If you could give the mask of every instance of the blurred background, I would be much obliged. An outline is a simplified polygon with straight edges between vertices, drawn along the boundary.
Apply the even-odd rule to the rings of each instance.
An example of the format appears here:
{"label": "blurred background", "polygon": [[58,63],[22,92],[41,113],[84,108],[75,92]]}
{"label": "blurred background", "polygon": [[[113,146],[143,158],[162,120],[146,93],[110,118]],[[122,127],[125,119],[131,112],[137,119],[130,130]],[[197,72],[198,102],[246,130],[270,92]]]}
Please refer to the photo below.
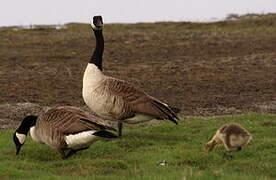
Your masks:
{"label": "blurred background", "polygon": [[212,21],[224,19],[229,14],[265,13],[276,12],[276,0],[210,0],[172,0],[168,1],[152,0],[134,0],[136,1],[122,0],[113,1],[107,0],[99,0],[101,1],[89,0],[76,1],[70,0],[50,0],[46,1],[32,0],[25,1],[19,0],[1,0],[0,13],[0,26],[22,25],[41,24],[62,24],[70,22],[80,22],[85,23],[89,22],[92,16],[96,14],[100,14],[104,16],[105,23],[130,23],[145,22],[168,21]]}

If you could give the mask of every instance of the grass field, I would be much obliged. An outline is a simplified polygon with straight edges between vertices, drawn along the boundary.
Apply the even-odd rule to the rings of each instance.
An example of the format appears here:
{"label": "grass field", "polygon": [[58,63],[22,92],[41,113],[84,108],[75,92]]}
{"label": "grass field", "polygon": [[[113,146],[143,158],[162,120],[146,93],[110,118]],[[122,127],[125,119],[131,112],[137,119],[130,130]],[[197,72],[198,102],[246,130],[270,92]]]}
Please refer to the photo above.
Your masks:
{"label": "grass field", "polygon": [[[59,154],[54,150],[45,145],[35,144],[29,137],[19,156],[15,156],[15,148],[12,141],[12,130],[1,131],[0,136],[0,174],[1,180],[6,179],[123,179],[162,179],[166,180],[171,179],[230,179],[254,179],[258,180],[263,179],[276,179],[276,146],[275,142],[276,124],[276,115],[268,114],[247,114],[245,115],[238,115],[220,116],[205,118],[188,118],[188,120],[181,121],[178,126],[166,122],[148,126],[143,125],[139,126],[125,128],[123,139],[117,139],[113,141],[99,141],[94,144],[87,150],[83,151],[67,160],[61,160]],[[203,146],[212,136],[218,127],[225,123],[238,122],[247,128],[254,137],[248,147],[239,152],[234,153],[234,159],[230,160],[225,159],[222,155],[224,151],[223,146],[219,146],[214,152],[209,153],[203,152]],[[166,164],[162,167],[159,163],[165,160]]]}
{"label": "grass field", "polygon": [[[31,29],[0,28],[0,176],[0,180],[11,179],[128,179],[181,179],[227,179],[257,179],[276,179],[276,78],[276,13],[253,18],[207,23],[177,22],[169,22],[126,24],[106,24],[104,28],[105,46],[103,65],[104,73],[108,75],[128,81],[149,94],[171,105],[181,109],[183,119],[177,127],[171,123],[152,123],[126,127],[123,138],[108,142],[100,141],[68,160],[61,160],[58,152],[44,145],[32,143],[29,136],[19,156],[15,156],[15,149],[12,139],[13,129],[17,127],[23,117],[28,114],[37,113],[39,109],[56,105],[71,105],[81,107],[87,110],[81,95],[83,73],[95,46],[95,40],[89,24],[70,23],[65,25],[65,29],[57,29],[46,27]],[[234,153],[234,159],[230,160],[223,158],[224,149],[221,145],[212,153],[203,152],[203,146],[213,135],[217,129],[226,122],[239,122],[253,134],[253,140],[243,151]],[[166,161],[165,166],[159,166],[162,161]]]}

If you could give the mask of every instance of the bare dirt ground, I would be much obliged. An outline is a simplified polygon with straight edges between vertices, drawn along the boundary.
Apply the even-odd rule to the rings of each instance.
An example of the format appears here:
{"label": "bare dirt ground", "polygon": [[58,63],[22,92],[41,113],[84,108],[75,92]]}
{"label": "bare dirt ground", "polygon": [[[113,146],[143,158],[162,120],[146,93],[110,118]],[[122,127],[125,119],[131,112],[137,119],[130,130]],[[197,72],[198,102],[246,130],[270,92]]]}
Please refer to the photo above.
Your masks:
{"label": "bare dirt ground", "polygon": [[[129,81],[149,94],[158,98],[169,104],[181,108],[184,115],[202,115],[233,114],[249,112],[262,112],[275,113],[276,105],[276,16],[265,16],[257,18],[244,20],[207,23],[168,22],[147,24],[107,24],[104,30],[105,44],[104,61],[103,67],[106,74]],[[68,24],[66,29],[59,29],[41,28],[29,30],[16,30],[12,28],[0,29],[0,128],[13,128],[17,121],[27,114],[39,112],[43,107],[58,105],[71,105],[85,107],[81,94],[82,88],[82,76],[95,45],[94,37],[88,24]]]}

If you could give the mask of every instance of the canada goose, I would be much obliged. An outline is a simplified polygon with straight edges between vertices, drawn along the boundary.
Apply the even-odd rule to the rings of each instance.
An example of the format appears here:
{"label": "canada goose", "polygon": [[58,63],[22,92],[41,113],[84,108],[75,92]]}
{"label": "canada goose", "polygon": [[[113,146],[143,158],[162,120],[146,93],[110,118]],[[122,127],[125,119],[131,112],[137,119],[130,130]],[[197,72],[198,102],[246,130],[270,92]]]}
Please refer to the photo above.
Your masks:
{"label": "canada goose", "polygon": [[[18,128],[14,133],[13,138],[16,148],[16,155],[18,155],[22,146],[25,143],[26,137],[29,131],[32,139],[36,142],[46,144],[51,147],[58,150],[61,154],[62,158],[65,159],[73,155],[78,151],[86,149],[94,142],[102,138],[110,139],[118,137],[107,130],[116,130],[107,124],[104,120],[97,116],[88,114],[81,110],[75,107],[69,106],[62,106],[58,107],[52,108],[38,116],[26,116]],[[66,150],[68,152],[66,155]]]}
{"label": "canada goose", "polygon": [[104,49],[104,40],[102,32],[103,26],[103,21],[101,16],[94,16],[93,21],[91,25],[96,39],[96,46],[90,61],[87,66],[83,78],[83,88],[82,92],[83,98],[88,107],[95,113],[101,117],[108,120],[118,121],[119,136],[121,136],[123,123],[128,123],[133,124],[148,121],[154,119],[164,119],[169,120],[177,124],[178,117],[176,115],[177,108],[173,109],[166,104],[140,90],[139,90],[132,85],[125,81],[104,75],[102,71],[102,57]]}
{"label": "canada goose", "polygon": [[[205,146],[205,150],[208,152],[212,151],[216,145],[223,143],[226,150],[228,151],[232,151],[236,150],[239,151],[251,141],[252,137],[248,131],[239,124],[235,123],[230,123],[232,124],[226,124],[222,126],[217,130],[215,135],[213,137]],[[224,154],[225,156],[228,154]],[[228,156],[231,157],[233,156]]]}

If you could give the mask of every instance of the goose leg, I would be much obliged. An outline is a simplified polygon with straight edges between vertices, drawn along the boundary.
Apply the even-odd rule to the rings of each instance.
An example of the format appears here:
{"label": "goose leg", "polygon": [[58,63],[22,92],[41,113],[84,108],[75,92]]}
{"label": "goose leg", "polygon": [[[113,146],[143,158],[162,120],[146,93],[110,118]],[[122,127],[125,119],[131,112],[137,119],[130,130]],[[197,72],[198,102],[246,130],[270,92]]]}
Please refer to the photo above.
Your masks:
{"label": "goose leg", "polygon": [[61,155],[62,160],[63,159],[66,159],[66,157],[64,149],[60,149],[58,150]]}
{"label": "goose leg", "polygon": [[65,155],[65,159],[69,158],[70,157],[75,154],[76,154],[77,151],[75,150],[71,150]]}
{"label": "goose leg", "polygon": [[77,153],[79,151],[84,150],[89,148],[90,147],[87,147],[79,149],[76,150],[72,149],[67,153],[65,157],[66,159]]}
{"label": "goose leg", "polygon": [[118,136],[121,137],[122,136],[122,132],[123,124],[122,122],[118,122]]}
{"label": "goose leg", "polygon": [[[231,151],[227,151],[229,152],[225,152],[223,155],[224,158],[229,159],[233,159],[234,157],[231,153],[230,155]],[[238,152],[242,150],[242,147],[238,147],[236,150],[236,152]],[[232,152],[233,154],[233,151]]]}

